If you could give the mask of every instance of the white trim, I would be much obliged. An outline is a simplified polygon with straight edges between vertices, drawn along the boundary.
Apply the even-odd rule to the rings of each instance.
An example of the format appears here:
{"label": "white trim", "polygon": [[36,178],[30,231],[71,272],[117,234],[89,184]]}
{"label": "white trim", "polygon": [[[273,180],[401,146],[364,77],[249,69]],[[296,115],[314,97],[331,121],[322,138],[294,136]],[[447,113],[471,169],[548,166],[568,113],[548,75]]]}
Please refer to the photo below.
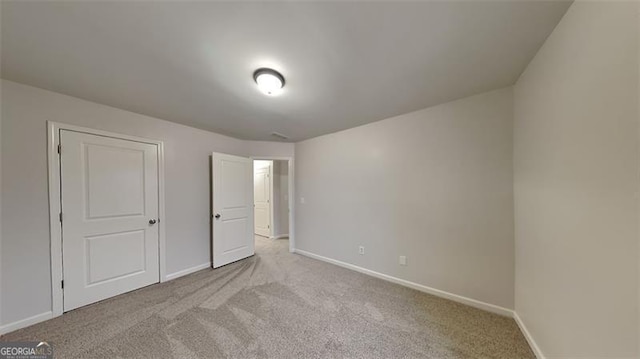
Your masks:
{"label": "white trim", "polygon": [[161,283],[167,281],[166,268],[166,236],[165,193],[165,174],[164,151],[164,145],[162,141],[157,141],[158,149],[158,202],[159,207],[158,209],[159,223],[158,221],[159,229],[159,280]]}
{"label": "white trim", "polygon": [[275,239],[273,240],[278,239],[287,238],[290,236],[287,234],[279,234],[281,235],[271,236],[270,239]]}
{"label": "white trim", "polygon": [[294,159],[293,157],[288,161],[289,167],[288,173],[289,183],[288,187],[289,191],[289,250],[292,254],[295,250],[295,206],[296,202],[295,191],[295,182]]}
{"label": "white trim", "polygon": [[1,335],[23,328],[51,319],[55,316],[51,310],[47,312],[43,313],[26,318],[15,322],[0,326],[0,335]]}
{"label": "white trim", "polygon": [[158,175],[159,237],[159,282],[166,282],[166,260],[165,197],[164,146],[162,141],[127,135],[49,121],[47,121],[47,131],[48,144],[47,148],[48,166],[49,213],[50,233],[51,273],[52,303],[52,317],[63,315],[63,292],[60,285],[63,278],[62,247],[62,238],[61,225],[58,217],[61,210],[60,181],[60,167],[57,149],[59,142],[59,130],[67,130],[139,142],[153,144],[158,146]]}
{"label": "white trim", "polygon": [[295,251],[295,221],[294,223],[295,215],[295,182],[294,161],[294,157],[265,156],[252,156],[251,159],[254,160],[275,160],[288,161],[288,173],[289,183],[288,187],[289,193],[289,252],[294,253]]}
{"label": "white trim", "polygon": [[48,162],[48,184],[49,198],[50,232],[51,280],[52,294],[52,316],[60,316],[63,312],[63,294],[62,289],[59,284],[63,278],[62,249],[62,239],[61,226],[58,217],[57,217],[61,207],[60,188],[60,170],[57,152],[57,148],[59,140],[58,132],[60,128],[53,122],[47,121],[48,133],[48,144],[47,148]]}
{"label": "white trim", "polygon": [[204,269],[211,268],[212,266],[211,262],[207,262],[199,265],[176,272],[166,275],[166,280],[164,281],[169,281],[180,277],[185,276],[190,274]]}
{"label": "white trim", "polygon": [[371,276],[408,287],[423,292],[447,299],[483,310],[508,317],[513,317],[513,310],[462,296],[426,286],[402,279],[377,272],[351,264],[322,256],[298,249],[293,252],[312,258],[319,260],[352,270]]}
{"label": "white trim", "polygon": [[[638,297],[638,304],[640,308],[640,236],[637,236],[638,244],[638,264],[637,268],[638,274],[638,289],[637,293]],[[638,311],[637,321],[638,325],[637,336],[637,343],[638,347],[637,349],[640,353],[640,311]],[[637,55],[640,59],[640,35],[637,38],[638,51]],[[639,91],[637,105],[638,103],[637,113],[640,113],[640,93]],[[635,233],[640,233],[640,216],[637,219],[638,231]],[[638,79],[636,80],[640,81],[640,61],[638,61]],[[636,33],[640,33],[640,21],[638,21],[637,26]],[[640,17],[640,4],[637,7],[637,16]],[[636,197],[636,204],[640,204],[640,198]]]}
{"label": "white trim", "polygon": [[[274,176],[274,167],[275,163],[271,159],[269,169],[269,182],[270,186],[269,191],[270,191],[269,198],[269,209],[270,213],[269,214],[270,218],[269,229],[269,238],[273,238],[275,234],[275,223],[274,202],[275,204],[274,196],[275,190],[274,181],[275,183]],[[253,168],[254,161],[252,161],[252,166]],[[252,181],[253,184],[253,178]],[[255,203],[255,197],[254,200]],[[255,223],[255,218],[254,221]]]}
{"label": "white trim", "polygon": [[515,310],[513,313],[513,317],[521,331],[524,336],[537,359],[546,359],[546,358],[542,351],[527,328]]}

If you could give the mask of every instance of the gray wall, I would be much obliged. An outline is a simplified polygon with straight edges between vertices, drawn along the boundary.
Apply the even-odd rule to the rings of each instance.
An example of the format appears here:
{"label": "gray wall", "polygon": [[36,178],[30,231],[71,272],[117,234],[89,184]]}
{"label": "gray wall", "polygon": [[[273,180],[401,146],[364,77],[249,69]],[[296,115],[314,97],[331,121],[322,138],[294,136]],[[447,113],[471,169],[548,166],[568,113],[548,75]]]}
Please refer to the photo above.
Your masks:
{"label": "gray wall", "polygon": [[574,3],[515,85],[515,153],[516,311],[546,356],[552,358],[618,358],[637,357],[638,333],[638,184],[638,141],[638,58],[639,2],[579,2]]}
{"label": "gray wall", "polygon": [[[508,308],[513,308],[514,263],[512,168],[512,89],[505,88],[355,128],[297,143],[295,173],[296,197],[296,248],[441,290]],[[398,265],[398,255],[408,255],[408,267]],[[358,255],[359,245],[365,246],[365,255]],[[300,204],[300,196],[305,198],[306,204]]]}
{"label": "gray wall", "polygon": [[244,141],[101,105],[4,80],[2,84],[2,123],[1,158],[2,168],[1,195],[2,251],[0,255],[1,324],[6,324],[51,310],[47,170],[46,139],[47,133],[46,120],[54,121],[164,141],[165,150],[166,210],[166,257],[168,274],[210,262],[209,155],[214,151],[247,156],[293,156],[293,144]]}

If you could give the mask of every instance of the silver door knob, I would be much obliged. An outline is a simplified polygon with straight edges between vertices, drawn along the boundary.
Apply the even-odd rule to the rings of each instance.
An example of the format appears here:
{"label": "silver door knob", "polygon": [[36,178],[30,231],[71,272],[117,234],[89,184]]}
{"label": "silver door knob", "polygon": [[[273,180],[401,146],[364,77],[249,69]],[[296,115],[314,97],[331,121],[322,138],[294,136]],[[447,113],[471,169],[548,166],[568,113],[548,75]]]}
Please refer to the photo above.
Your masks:
{"label": "silver door knob", "polygon": [[217,219],[218,219],[222,216],[219,214],[215,214],[214,218],[215,217]]}
{"label": "silver door knob", "polygon": [[153,225],[157,223],[157,220],[155,219],[150,219],[149,222],[150,225]]}

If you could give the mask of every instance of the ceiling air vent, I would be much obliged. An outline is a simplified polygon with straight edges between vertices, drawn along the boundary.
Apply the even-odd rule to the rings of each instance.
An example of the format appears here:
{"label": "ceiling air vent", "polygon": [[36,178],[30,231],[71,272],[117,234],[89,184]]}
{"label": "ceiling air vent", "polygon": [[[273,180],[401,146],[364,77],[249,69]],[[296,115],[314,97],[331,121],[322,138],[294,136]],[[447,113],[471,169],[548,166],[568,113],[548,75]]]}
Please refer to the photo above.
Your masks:
{"label": "ceiling air vent", "polygon": [[272,136],[282,140],[288,140],[289,138],[289,137],[283,134],[276,132],[272,132],[271,135]]}

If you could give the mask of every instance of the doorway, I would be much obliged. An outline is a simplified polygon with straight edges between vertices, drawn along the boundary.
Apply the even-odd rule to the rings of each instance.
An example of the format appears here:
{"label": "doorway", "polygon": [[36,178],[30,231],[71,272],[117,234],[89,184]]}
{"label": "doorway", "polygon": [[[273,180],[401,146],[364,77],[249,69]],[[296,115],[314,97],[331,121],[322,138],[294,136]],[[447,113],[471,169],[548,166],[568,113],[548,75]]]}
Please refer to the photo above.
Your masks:
{"label": "doorway", "polygon": [[256,236],[267,238],[274,240],[278,239],[289,240],[290,233],[291,207],[290,201],[291,191],[290,161],[287,159],[256,159],[253,161],[254,181],[254,232]]}
{"label": "doorway", "polygon": [[271,238],[275,230],[273,222],[276,215],[277,210],[274,206],[274,194],[275,190],[273,185],[275,181],[274,174],[275,161],[265,160],[257,160],[253,162],[254,200],[254,234],[259,236]]}

